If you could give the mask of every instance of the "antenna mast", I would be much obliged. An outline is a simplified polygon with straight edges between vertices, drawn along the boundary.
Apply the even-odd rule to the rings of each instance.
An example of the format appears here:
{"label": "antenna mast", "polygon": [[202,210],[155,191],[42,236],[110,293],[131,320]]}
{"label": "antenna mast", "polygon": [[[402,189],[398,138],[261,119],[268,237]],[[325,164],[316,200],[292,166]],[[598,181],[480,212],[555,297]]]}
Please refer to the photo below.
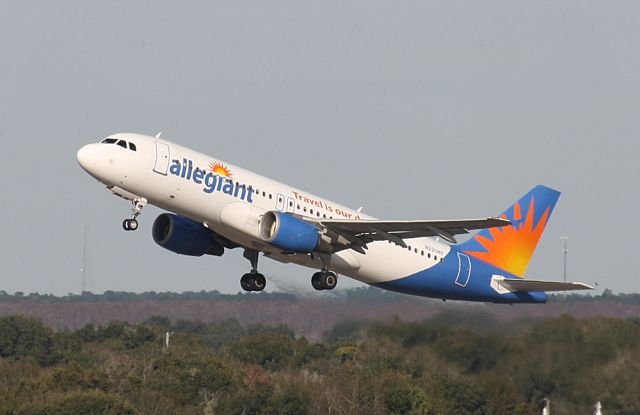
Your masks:
{"label": "antenna mast", "polygon": [[83,248],[82,268],[81,266],[82,282],[81,293],[87,291],[92,291],[93,285],[89,271],[88,248],[87,250],[88,240],[88,227],[85,221],[84,229]]}

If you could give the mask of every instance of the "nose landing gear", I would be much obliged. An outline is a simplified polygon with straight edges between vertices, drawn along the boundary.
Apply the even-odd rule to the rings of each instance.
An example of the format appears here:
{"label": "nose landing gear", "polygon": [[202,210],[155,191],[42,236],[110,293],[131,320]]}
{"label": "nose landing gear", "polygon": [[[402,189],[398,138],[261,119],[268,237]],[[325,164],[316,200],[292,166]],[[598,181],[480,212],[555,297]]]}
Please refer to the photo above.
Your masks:
{"label": "nose landing gear", "polygon": [[147,200],[143,198],[137,198],[132,201],[133,206],[132,209],[132,219],[125,219],[122,224],[124,231],[133,231],[137,230],[139,226],[138,222],[136,218],[140,215],[142,210],[147,203]]}

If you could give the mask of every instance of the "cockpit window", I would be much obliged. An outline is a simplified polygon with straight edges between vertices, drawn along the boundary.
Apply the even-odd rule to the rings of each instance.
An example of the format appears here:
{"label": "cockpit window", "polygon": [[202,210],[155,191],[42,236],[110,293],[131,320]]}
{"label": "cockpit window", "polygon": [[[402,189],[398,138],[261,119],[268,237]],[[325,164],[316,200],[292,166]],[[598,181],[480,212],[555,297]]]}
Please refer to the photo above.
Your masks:
{"label": "cockpit window", "polygon": [[137,151],[137,148],[135,144],[131,142],[128,143],[127,141],[123,140],[119,140],[116,138],[107,138],[103,140],[102,139],[101,143],[108,144],[114,144],[114,143],[123,148],[127,149],[127,145],[128,145],[128,149],[132,151]]}

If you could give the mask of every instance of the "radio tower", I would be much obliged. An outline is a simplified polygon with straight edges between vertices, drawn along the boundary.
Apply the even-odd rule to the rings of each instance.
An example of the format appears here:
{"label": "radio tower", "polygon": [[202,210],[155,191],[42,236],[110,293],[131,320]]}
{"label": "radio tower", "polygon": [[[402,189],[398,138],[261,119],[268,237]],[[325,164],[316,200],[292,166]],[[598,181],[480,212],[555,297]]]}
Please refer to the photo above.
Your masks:
{"label": "radio tower", "polygon": [[93,282],[90,275],[88,254],[87,245],[88,225],[85,223],[84,229],[83,248],[83,255],[81,271],[82,277],[82,284],[81,293],[86,291],[90,292],[93,291]]}

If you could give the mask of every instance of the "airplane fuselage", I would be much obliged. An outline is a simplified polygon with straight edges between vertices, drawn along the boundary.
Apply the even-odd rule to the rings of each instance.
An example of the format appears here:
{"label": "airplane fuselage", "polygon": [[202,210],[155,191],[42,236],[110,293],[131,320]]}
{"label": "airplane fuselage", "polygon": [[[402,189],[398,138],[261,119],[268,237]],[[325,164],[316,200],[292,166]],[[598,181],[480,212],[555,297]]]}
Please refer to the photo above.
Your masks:
{"label": "airplane fuselage", "polygon": [[368,242],[366,252],[347,249],[322,255],[285,251],[265,241],[260,229],[261,218],[268,212],[280,212],[315,220],[329,219],[370,220],[375,218],[324,198],[262,176],[216,158],[192,150],[161,138],[129,133],[108,136],[116,142],[88,144],[78,152],[78,159],[83,168],[117,195],[132,200],[141,200],[200,223],[225,239],[238,246],[264,253],[268,257],[285,263],[289,262],[316,269],[325,267],[365,283],[407,293],[449,299],[503,302],[545,302],[545,293],[526,293],[500,292],[490,286],[491,279],[497,272],[506,278],[512,276],[474,258],[452,246],[430,237],[409,238],[405,248],[389,240],[379,240]]}

